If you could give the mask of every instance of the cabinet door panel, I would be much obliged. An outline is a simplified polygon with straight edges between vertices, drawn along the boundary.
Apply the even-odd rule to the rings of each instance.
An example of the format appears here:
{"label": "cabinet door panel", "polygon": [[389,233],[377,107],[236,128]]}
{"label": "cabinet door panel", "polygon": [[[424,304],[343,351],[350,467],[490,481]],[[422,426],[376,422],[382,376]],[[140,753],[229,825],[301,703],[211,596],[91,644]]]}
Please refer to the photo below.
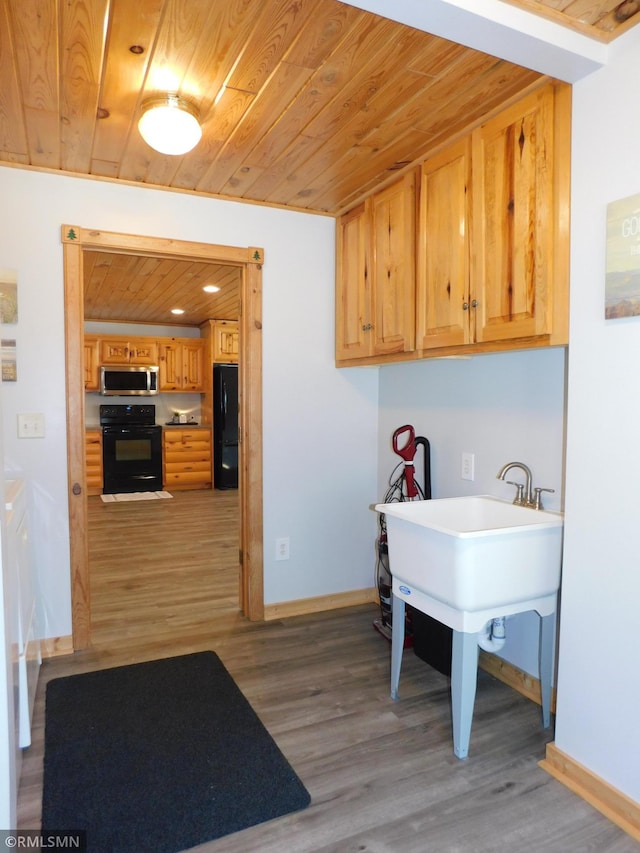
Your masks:
{"label": "cabinet door panel", "polygon": [[473,132],[473,157],[474,229],[478,236],[474,246],[472,282],[477,289],[476,341],[502,340],[540,335],[551,331],[551,318],[547,309],[552,276],[553,207],[552,189],[553,169],[553,92],[547,89],[529,97]]}
{"label": "cabinet door panel", "polygon": [[211,469],[211,462],[210,457],[204,458],[186,458],[174,461],[168,460],[165,464],[167,474],[199,471],[204,472],[210,475]]}
{"label": "cabinet door panel", "polygon": [[373,276],[373,354],[383,354],[413,351],[415,343],[415,253],[416,245],[415,232],[416,226],[415,173],[413,172],[401,180],[377,194],[371,200]]}
{"label": "cabinet door panel", "polygon": [[210,486],[212,481],[210,469],[203,471],[186,471],[166,472],[164,479],[164,483],[166,487],[173,489],[181,487],[190,488],[206,488]]}
{"label": "cabinet door panel", "polygon": [[88,495],[94,495],[101,494],[103,489],[103,471],[102,448],[102,434],[100,430],[87,430],[85,438],[86,483],[87,491]]}
{"label": "cabinet door panel", "polygon": [[215,321],[213,325],[213,361],[223,363],[237,363],[239,354],[239,330],[237,321]]}
{"label": "cabinet door panel", "polygon": [[184,391],[202,391],[203,387],[203,373],[204,351],[202,343],[199,340],[192,343],[183,343],[182,348],[182,366],[183,370],[182,387]]}
{"label": "cabinet door panel", "polygon": [[112,340],[102,339],[100,342],[100,360],[101,364],[127,364],[129,361],[129,344],[128,340]]}
{"label": "cabinet door panel", "polygon": [[343,359],[364,357],[370,354],[371,323],[369,311],[370,300],[368,230],[366,226],[365,206],[361,205],[338,220],[338,232],[336,314],[336,359]]}
{"label": "cabinet door panel", "polygon": [[94,391],[99,389],[99,344],[97,338],[87,335],[84,339],[84,383],[85,391]]}
{"label": "cabinet door panel", "polygon": [[178,344],[163,344],[159,345],[159,387],[160,391],[167,391],[181,389],[182,385],[182,347]]}
{"label": "cabinet door panel", "polygon": [[469,244],[468,189],[470,185],[470,164],[471,146],[468,138],[460,141],[423,164],[420,199],[421,214],[420,219],[417,303],[417,348],[424,349],[465,344],[470,340]]}
{"label": "cabinet door panel", "polygon": [[158,349],[155,341],[151,341],[137,339],[130,341],[130,363],[135,364],[156,365],[158,360]]}

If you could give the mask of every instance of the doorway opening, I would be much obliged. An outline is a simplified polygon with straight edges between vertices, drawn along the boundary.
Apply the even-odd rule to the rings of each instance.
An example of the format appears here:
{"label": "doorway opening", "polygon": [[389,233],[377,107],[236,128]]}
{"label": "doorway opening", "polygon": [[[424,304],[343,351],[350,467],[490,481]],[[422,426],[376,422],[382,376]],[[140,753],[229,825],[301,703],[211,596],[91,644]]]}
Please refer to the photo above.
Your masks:
{"label": "doorway opening", "polygon": [[255,247],[233,247],[84,229],[78,226],[64,225],[62,231],[64,268],[69,504],[73,645],[75,651],[88,647],[91,641],[91,603],[89,571],[87,519],[88,515],[84,435],[85,431],[83,349],[84,323],[84,283],[83,268],[85,253],[94,250],[112,253],[174,259],[196,259],[214,263],[228,263],[241,267],[240,297],[239,412],[241,453],[239,467],[240,565],[239,606],[245,616],[254,621],[264,619],[262,531],[262,348],[261,331],[263,250]]}

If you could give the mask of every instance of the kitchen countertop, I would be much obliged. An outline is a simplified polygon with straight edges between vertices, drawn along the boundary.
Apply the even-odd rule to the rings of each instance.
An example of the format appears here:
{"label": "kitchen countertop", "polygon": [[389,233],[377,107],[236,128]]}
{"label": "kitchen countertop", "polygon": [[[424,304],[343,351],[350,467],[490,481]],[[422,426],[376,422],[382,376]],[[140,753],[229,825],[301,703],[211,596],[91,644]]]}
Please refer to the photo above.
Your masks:
{"label": "kitchen countertop", "polygon": [[168,423],[162,424],[163,428],[169,428],[174,427],[183,428],[189,428],[193,429],[195,428],[210,429],[210,425],[205,425],[192,422],[194,423]]}
{"label": "kitchen countertop", "polygon": [[[184,424],[178,423],[169,423],[157,424],[165,428],[169,428],[198,429],[211,429],[211,424],[202,424],[193,422],[195,423],[188,423]],[[101,431],[103,427],[99,424],[86,424],[85,429],[87,431]]]}

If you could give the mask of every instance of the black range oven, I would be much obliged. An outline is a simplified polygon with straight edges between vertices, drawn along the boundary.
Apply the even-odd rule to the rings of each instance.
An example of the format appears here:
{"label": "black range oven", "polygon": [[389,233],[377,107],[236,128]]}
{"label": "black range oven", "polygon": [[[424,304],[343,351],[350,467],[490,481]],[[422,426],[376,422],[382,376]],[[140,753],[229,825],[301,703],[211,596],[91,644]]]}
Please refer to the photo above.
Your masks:
{"label": "black range oven", "polygon": [[100,420],[103,436],[103,473],[104,479],[103,490],[105,494],[147,491],[158,491],[162,489],[162,456],[161,427],[155,425],[155,405],[123,405],[100,405]]}

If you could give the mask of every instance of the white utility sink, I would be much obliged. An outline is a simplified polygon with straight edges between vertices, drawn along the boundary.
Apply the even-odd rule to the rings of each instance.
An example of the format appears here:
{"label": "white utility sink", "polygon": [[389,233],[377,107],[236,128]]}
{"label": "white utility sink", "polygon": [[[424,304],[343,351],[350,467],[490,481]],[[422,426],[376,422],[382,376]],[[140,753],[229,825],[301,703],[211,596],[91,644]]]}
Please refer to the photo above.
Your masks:
{"label": "white utility sink", "polygon": [[391,574],[413,588],[457,610],[473,612],[510,605],[555,594],[560,582],[563,516],[559,513],[523,507],[489,496],[483,495],[421,501],[376,504],[375,509],[386,516]]}
{"label": "white utility sink", "polygon": [[522,507],[490,496],[470,496],[456,498],[377,504],[374,509],[385,514],[388,540],[390,570],[393,577],[392,604],[391,697],[397,699],[403,647],[406,603],[452,628],[451,692],[454,754],[463,760],[468,754],[475,695],[478,655],[478,633],[488,620],[530,610],[536,611],[540,618],[539,660],[543,726],[550,726],[553,628],[560,577],[563,522],[563,514]]}

